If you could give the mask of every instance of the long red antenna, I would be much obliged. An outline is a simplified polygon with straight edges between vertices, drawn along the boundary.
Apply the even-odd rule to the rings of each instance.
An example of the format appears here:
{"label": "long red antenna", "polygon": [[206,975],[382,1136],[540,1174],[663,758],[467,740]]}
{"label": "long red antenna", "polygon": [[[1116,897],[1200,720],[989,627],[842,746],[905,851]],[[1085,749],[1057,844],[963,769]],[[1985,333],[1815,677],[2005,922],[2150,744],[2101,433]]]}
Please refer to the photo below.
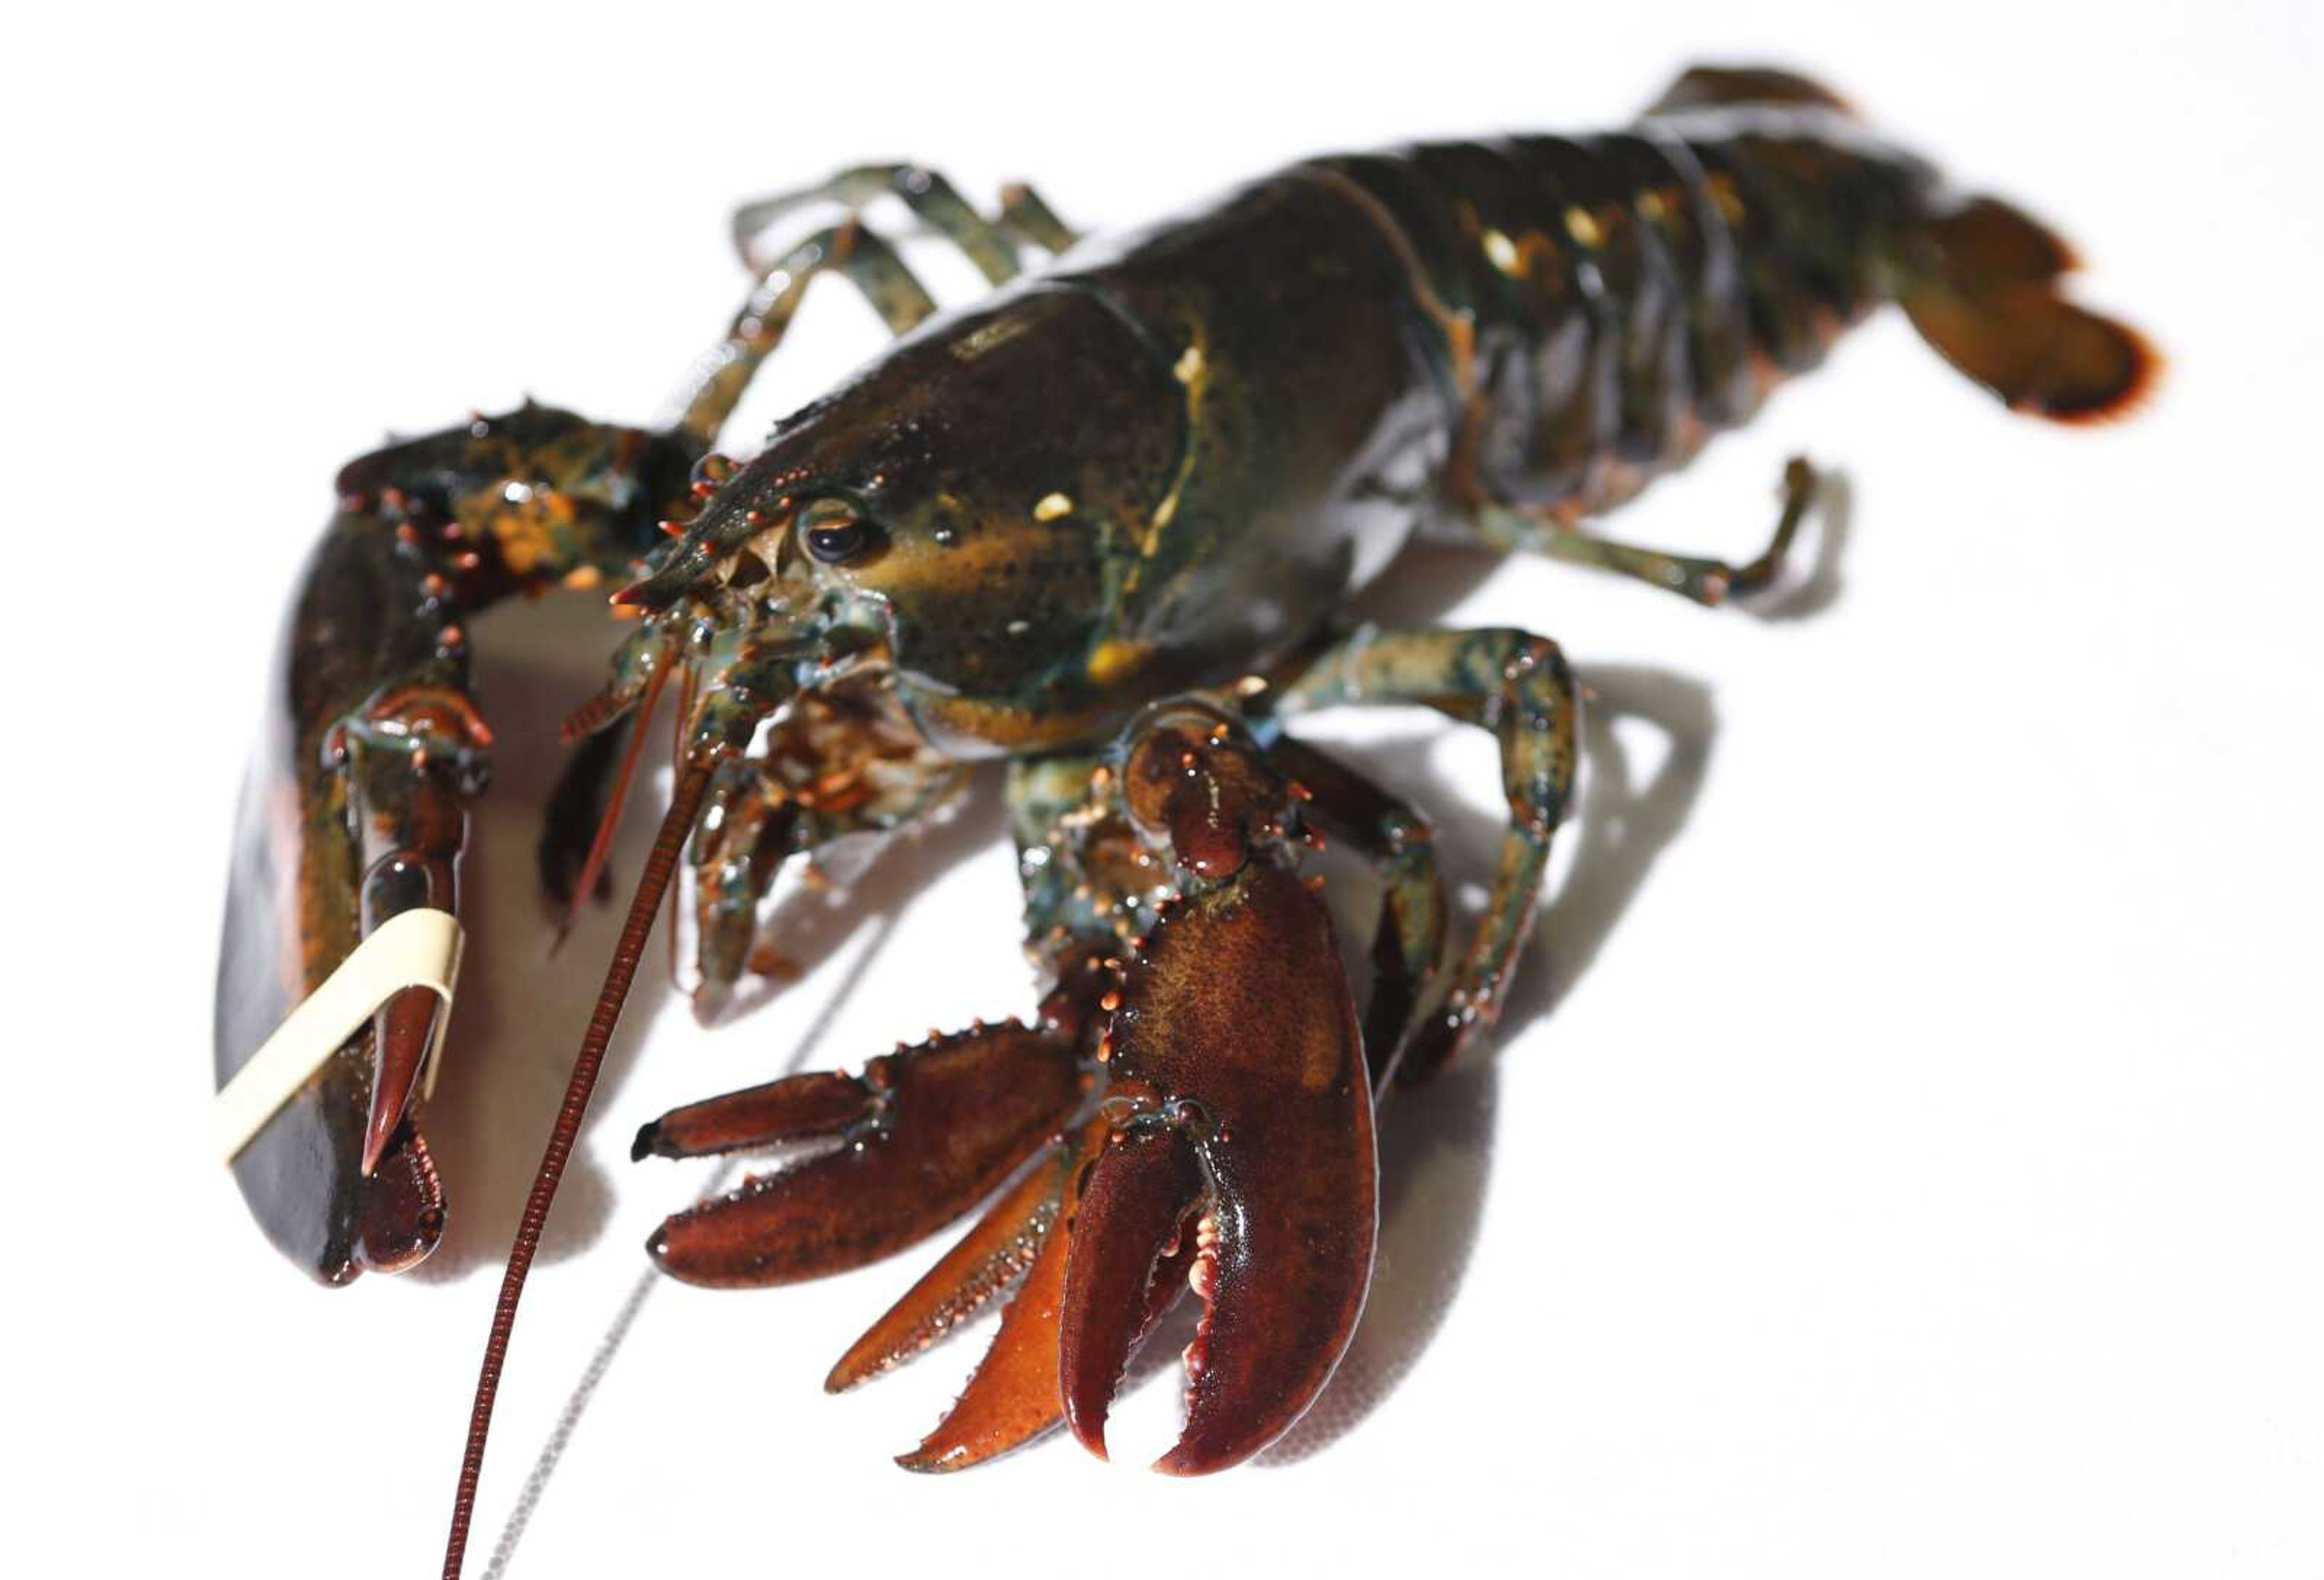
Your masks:
{"label": "long red antenna", "polygon": [[710,780],[710,769],[693,764],[682,770],[614,950],[608,974],[577,1052],[567,1090],[521,1218],[493,1315],[479,1377],[460,1471],[443,1570],[445,1580],[460,1579],[493,1405],[521,1292],[549,1209],[593,1093],[604,1057],[654,921]]}

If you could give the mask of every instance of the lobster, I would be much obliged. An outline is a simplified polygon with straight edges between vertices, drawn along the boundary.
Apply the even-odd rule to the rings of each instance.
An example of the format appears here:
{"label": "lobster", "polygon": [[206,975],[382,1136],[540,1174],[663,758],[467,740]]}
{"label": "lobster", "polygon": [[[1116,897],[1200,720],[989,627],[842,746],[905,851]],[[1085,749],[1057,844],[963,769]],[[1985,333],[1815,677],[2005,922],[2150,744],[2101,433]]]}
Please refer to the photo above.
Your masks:
{"label": "lobster", "polygon": [[[669,1217],[648,1248],[671,1276],[719,1287],[779,1286],[884,1259],[988,1202],[973,1228],[838,1361],[827,1385],[845,1389],[911,1358],[970,1314],[1009,1297],[984,1360],[907,1467],[957,1470],[1064,1426],[1102,1456],[1110,1400],[1130,1355],[1185,1288],[1200,1297],[1181,1437],[1157,1468],[1199,1474],[1240,1463],[1290,1427],[1330,1377],[1364,1305],[1377,1220],[1374,1106],[1477,1043],[1505,999],[1576,774],[1577,684],[1554,642],[1524,630],[1349,629],[1338,611],[1420,534],[1580,561],[1713,605],[1773,583],[1815,495],[1815,473],[1794,461],[1766,553],[1743,565],[1616,543],[1588,526],[1818,362],[1840,331],[1892,300],[1947,361],[2017,410],[2073,423],[2127,411],[2160,365],[2139,335],[2061,295],[2073,254],[2044,226],[1997,198],[1957,193],[1816,84],[1775,69],[1694,69],[1622,133],[1439,143],[1304,161],[1175,219],[1116,238],[1079,241],[1030,188],[1011,188],[991,216],[923,168],[872,166],[740,211],[735,233],[758,283],[667,428],[622,427],[532,404],[366,455],[340,473],[338,508],[300,584],[235,841],[216,1027],[222,1083],[369,938],[406,913],[454,911],[467,804],[484,781],[491,735],[469,688],[469,619],[512,592],[607,584],[628,627],[604,688],[566,722],[576,745],[540,841],[543,884],[568,905],[599,891],[612,827],[659,704],[676,691],[678,776],[511,1255],[472,1417],[446,1571],[458,1572],[496,1385],[524,1274],[650,929],[679,868],[690,872],[696,1003],[715,1007],[752,966],[763,902],[789,859],[924,817],[981,761],[1001,759],[1042,997],[1035,1013],[674,1109],[638,1133],[639,1159],[814,1146],[810,1156]],[[234,1169],[264,1232],[324,1282],[411,1266],[440,1237],[447,1207],[418,1123],[444,995],[403,985],[240,1148]],[[1286,728],[1317,709],[1420,703],[1497,738],[1508,814],[1481,921],[1457,951],[1425,816]],[[713,446],[817,278],[858,287],[899,338],[737,465]],[[1383,889],[1360,1005],[1304,853],[1331,837],[1369,863]],[[969,257],[994,292],[945,313],[860,210],[891,195]],[[769,227],[814,200],[848,212],[788,249],[759,256]]]}

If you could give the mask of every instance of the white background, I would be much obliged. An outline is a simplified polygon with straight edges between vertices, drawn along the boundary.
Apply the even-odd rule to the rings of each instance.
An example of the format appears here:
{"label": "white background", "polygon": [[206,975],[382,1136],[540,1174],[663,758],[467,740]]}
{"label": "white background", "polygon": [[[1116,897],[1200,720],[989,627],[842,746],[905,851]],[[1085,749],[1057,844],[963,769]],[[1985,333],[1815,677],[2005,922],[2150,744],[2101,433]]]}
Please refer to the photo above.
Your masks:
{"label": "white background", "polygon": [[[655,1287],[538,1504],[516,1573],[795,1574],[1533,1572],[1566,1575],[2312,1575],[2324,1571],[2324,1079],[2317,1062],[2318,736],[2319,20],[2313,5],[1455,5],[1415,8],[902,7],[352,8],[21,14],[8,25],[5,441],[14,540],[6,837],[11,903],[5,1493],[14,1572],[432,1573],[498,1257],[613,930],[602,914],[550,965],[528,870],[553,717],[590,684],[607,638],[586,603],[485,622],[488,699],[508,742],[469,871],[476,935],[435,1138],[460,1216],[426,1273],[324,1293],[273,1259],[203,1144],[211,978],[231,804],[277,611],[344,457],[524,395],[641,421],[738,297],[722,225],[733,203],[869,157],[941,161],[975,195],[1021,174],[1087,227],[1134,222],[1304,152],[1423,134],[1617,123],[1691,58],[1776,60],[1824,76],[1904,141],[2057,222],[2094,260],[2086,294],[2138,319],[2172,359],[2161,395],[2135,422],[2072,433],[2011,418],[1949,373],[1891,314],[1618,523],[1638,541],[1742,555],[1764,534],[1781,458],[1799,449],[1846,472],[1853,525],[1789,618],[1710,612],[1564,566],[1437,557],[1406,577],[1405,608],[1554,633],[1600,694],[1581,811],[1499,1051],[1386,1115],[1382,1265],[1350,1360],[1310,1421],[1253,1468],[1185,1485],[1053,1442],[971,1476],[915,1480],[885,1463],[933,1421],[973,1359],[961,1345],[852,1397],[817,1392],[828,1361],[927,1262],[921,1253],[820,1288],[744,1296]],[[651,981],[632,1012],[524,1311],[484,1493],[476,1568],[642,1262],[641,1238],[703,1176],[625,1160],[632,1127],[668,1105],[795,1067],[854,1061],[925,1027],[1028,1008],[1010,867],[989,785],[951,826],[890,856],[827,927],[828,958],[800,988],[713,1034]],[[1402,714],[1333,730],[1439,818],[1464,881],[1489,859],[1496,779],[1483,740]],[[833,294],[743,436],[876,344],[869,314]],[[1160,1446],[1174,1389],[1155,1374],[1126,1408],[1122,1447]]]}

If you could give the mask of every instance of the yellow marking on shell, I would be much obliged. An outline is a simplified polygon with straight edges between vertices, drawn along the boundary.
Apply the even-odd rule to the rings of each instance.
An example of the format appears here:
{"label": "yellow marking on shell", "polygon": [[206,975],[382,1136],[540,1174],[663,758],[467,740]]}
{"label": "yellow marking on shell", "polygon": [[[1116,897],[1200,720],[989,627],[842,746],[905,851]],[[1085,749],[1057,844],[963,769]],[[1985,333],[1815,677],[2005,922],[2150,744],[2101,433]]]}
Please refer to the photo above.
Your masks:
{"label": "yellow marking on shell", "polygon": [[1015,316],[1003,316],[963,337],[952,346],[952,354],[957,361],[964,363],[973,362],[991,353],[1023,333],[1028,326]]}
{"label": "yellow marking on shell", "polygon": [[[1191,340],[1173,365],[1173,374],[1185,389],[1185,423],[1188,438],[1165,495],[1151,512],[1139,543],[1140,558],[1150,558],[1157,552],[1161,534],[1174,522],[1179,501],[1194,465],[1195,448],[1194,436],[1200,432],[1202,403],[1206,390],[1209,364],[1199,340]],[[1141,566],[1131,565],[1121,587],[1125,594],[1137,587]]]}
{"label": "yellow marking on shell", "polygon": [[1517,276],[1524,271],[1524,257],[1517,247],[1506,234],[1497,229],[1489,228],[1484,231],[1481,238],[1483,249],[1492,264],[1506,275]]}
{"label": "yellow marking on shell", "polygon": [[1563,220],[1568,233],[1577,243],[1584,247],[1594,249],[1603,245],[1604,232],[1597,218],[1586,209],[1575,205],[1564,210]]}
{"label": "yellow marking on shell", "polygon": [[1660,190],[1650,188],[1639,194],[1635,205],[1639,214],[1649,222],[1658,224],[1663,221],[1668,211],[1668,205]]}
{"label": "yellow marking on shell", "polygon": [[557,556],[560,530],[571,527],[576,513],[572,501],[557,490],[512,479],[494,493],[500,504],[489,510],[479,524],[472,519],[465,524],[473,531],[479,526],[496,540],[503,561],[512,573],[524,576]]}
{"label": "yellow marking on shell", "polygon": [[1739,224],[1744,217],[1745,207],[1732,179],[1725,172],[1714,172],[1708,175],[1706,183],[1723,218],[1730,225]]}
{"label": "yellow marking on shell", "polygon": [[1085,666],[1087,676],[1098,685],[1109,685],[1134,672],[1144,664],[1151,651],[1151,644],[1115,638],[1102,642],[1093,651]]}
{"label": "yellow marking on shell", "polygon": [[1053,491],[1041,499],[1033,508],[1032,515],[1038,522],[1049,522],[1071,514],[1074,507],[1070,496],[1061,491]]}

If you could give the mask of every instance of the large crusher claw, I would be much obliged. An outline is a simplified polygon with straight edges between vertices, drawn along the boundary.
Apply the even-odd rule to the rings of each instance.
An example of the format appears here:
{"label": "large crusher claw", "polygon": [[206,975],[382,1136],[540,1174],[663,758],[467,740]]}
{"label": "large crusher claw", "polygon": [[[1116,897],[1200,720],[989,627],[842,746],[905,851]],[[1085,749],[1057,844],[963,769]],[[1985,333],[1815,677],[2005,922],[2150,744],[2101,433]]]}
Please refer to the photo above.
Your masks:
{"label": "large crusher claw", "polygon": [[1179,1441],[1155,1466],[1174,1474],[1204,1474],[1239,1464],[1287,1429],[1325,1383],[1352,1336],[1372,1267],[1377,1213],[1371,1104],[1355,1013],[1325,911],[1316,895],[1288,868],[1254,859],[1230,880],[1174,904],[1130,965],[1121,1006],[1111,1027],[1110,1131],[1089,1170],[1071,1226],[1061,1311],[1061,1377],[1066,1421],[1084,1444],[1102,1456],[1106,1415],[1160,1272],[1191,1244],[1185,1276],[1207,1308],[1186,1354],[1186,1420]]}

